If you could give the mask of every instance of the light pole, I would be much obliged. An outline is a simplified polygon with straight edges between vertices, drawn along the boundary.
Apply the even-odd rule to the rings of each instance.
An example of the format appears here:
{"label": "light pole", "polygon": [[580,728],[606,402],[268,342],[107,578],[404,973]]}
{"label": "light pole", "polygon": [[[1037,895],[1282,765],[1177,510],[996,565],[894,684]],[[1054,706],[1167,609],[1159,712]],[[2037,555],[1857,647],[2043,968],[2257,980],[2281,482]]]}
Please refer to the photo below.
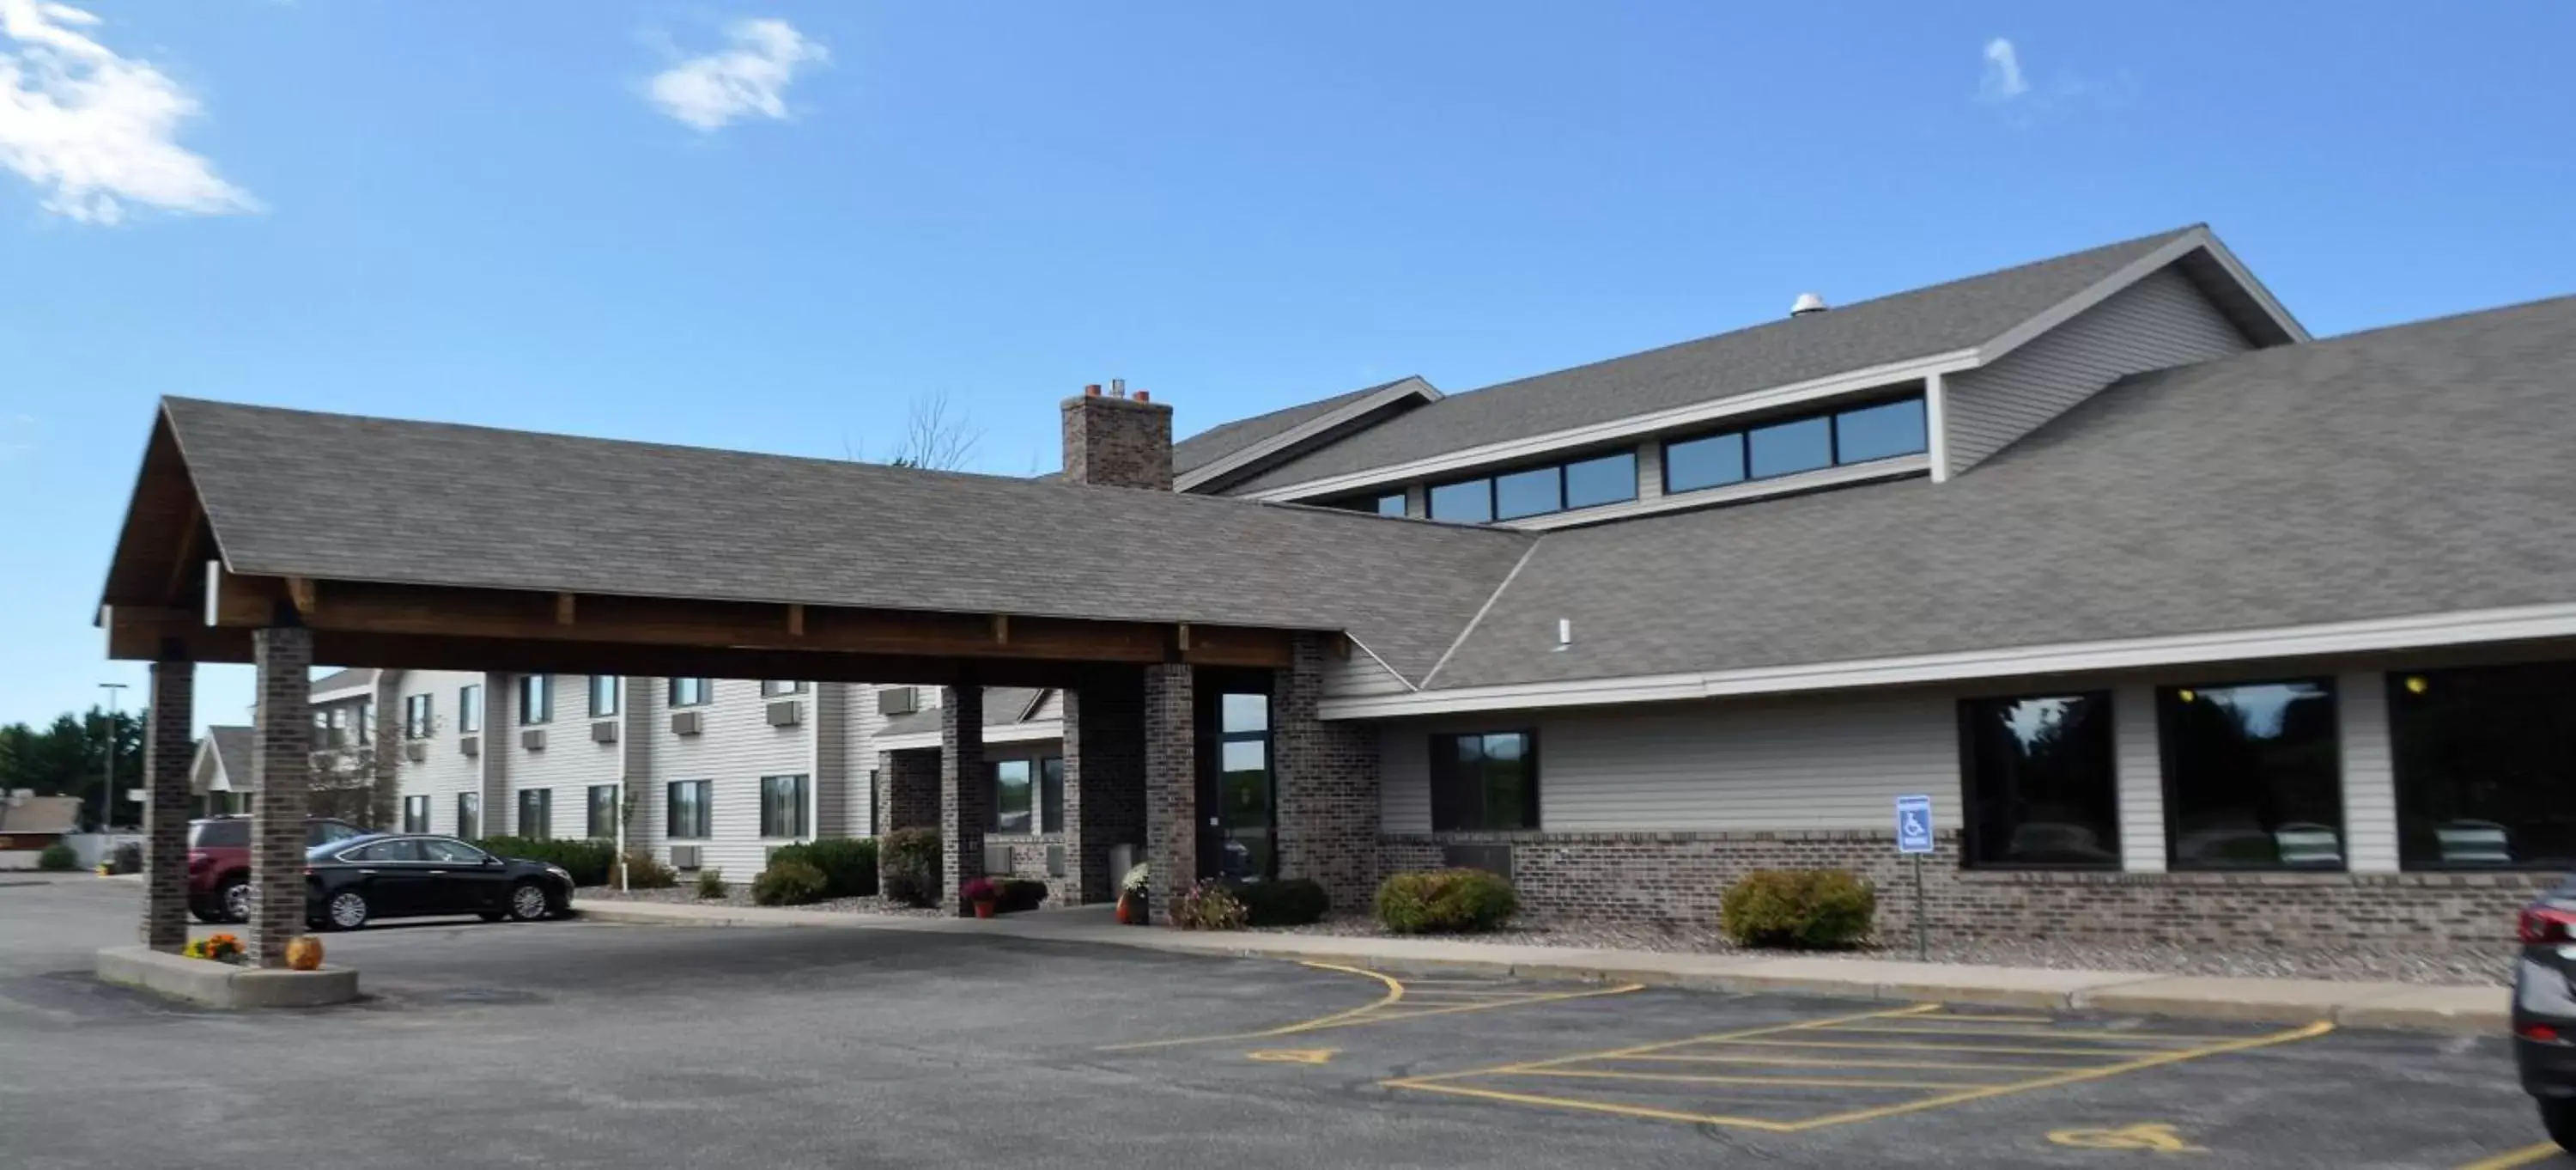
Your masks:
{"label": "light pole", "polygon": [[114,795],[115,764],[119,743],[118,708],[121,692],[128,684],[110,682],[98,684],[101,689],[107,692],[108,708],[106,759],[102,782],[103,790],[97,818],[98,846],[98,863],[108,863],[111,852],[107,836],[110,828]]}

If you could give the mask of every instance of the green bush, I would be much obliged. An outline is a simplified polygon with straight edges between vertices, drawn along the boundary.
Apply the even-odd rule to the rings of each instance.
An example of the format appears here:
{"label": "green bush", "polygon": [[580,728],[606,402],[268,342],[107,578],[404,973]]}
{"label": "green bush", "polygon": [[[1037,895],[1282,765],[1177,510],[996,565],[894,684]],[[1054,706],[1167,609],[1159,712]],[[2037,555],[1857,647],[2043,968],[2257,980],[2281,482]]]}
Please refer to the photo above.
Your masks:
{"label": "green bush", "polygon": [[729,884],[723,879],[721,868],[707,868],[699,870],[696,879],[696,897],[702,900],[722,900],[729,896]]}
{"label": "green bush", "polygon": [[1455,868],[1395,874],[1380,885],[1374,907],[1383,926],[1395,934],[1479,932],[1498,929],[1518,911],[1517,895],[1508,879],[1484,870]]}
{"label": "green bush", "polygon": [[45,846],[39,853],[37,861],[40,869],[50,871],[66,871],[78,868],[79,860],[76,851],[66,843],[56,841]]}
{"label": "green bush", "polygon": [[657,860],[647,849],[630,849],[626,859],[626,882],[629,889],[667,889],[676,887],[678,883],[677,871]]}
{"label": "green bush", "polygon": [[569,872],[576,886],[598,886],[613,883],[616,852],[614,841],[602,839],[533,839],[509,836],[497,836],[479,839],[476,844],[488,852],[504,857],[555,864]]}
{"label": "green bush", "polygon": [[825,838],[802,844],[781,847],[770,855],[772,863],[782,859],[800,860],[813,865],[825,875],[827,883],[826,898],[875,896],[879,889],[878,845],[873,838]]}
{"label": "green bush", "polygon": [[924,907],[937,905],[942,897],[942,845],[939,831],[927,827],[896,830],[885,835],[880,844],[885,879],[884,894],[888,899],[911,906]]}
{"label": "green bush", "polygon": [[1220,931],[1244,929],[1248,915],[1244,905],[1229,888],[1213,880],[1202,880],[1184,893],[1173,908],[1170,922],[1179,929]]}
{"label": "green bush", "polygon": [[774,861],[753,882],[753,899],[762,906],[802,905],[821,900],[827,883],[822,871],[810,863],[796,860]]}
{"label": "green bush", "polygon": [[1312,879],[1296,878],[1284,880],[1246,884],[1235,888],[1234,893],[1248,911],[1248,925],[1254,927],[1274,927],[1303,925],[1320,921],[1330,910],[1330,899],[1323,887]]}
{"label": "green bush", "polygon": [[1721,928],[1728,937],[1743,946],[1831,948],[1855,945],[1870,935],[1876,907],[1872,885],[1847,870],[1758,870],[1747,873],[1726,890],[1721,901]]}

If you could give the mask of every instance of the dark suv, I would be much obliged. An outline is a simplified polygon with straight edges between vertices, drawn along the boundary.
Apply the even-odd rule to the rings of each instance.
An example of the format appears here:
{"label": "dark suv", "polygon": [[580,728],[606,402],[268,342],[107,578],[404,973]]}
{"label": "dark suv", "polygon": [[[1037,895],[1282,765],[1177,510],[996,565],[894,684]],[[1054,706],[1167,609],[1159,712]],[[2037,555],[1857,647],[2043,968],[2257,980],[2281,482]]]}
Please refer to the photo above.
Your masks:
{"label": "dark suv", "polygon": [[[251,817],[242,815],[195,820],[190,823],[187,860],[189,911],[202,922],[247,922],[250,867]],[[367,831],[339,819],[311,818],[306,821],[305,848],[364,835]]]}
{"label": "dark suv", "polygon": [[2535,1098],[2546,1130],[2561,1147],[2576,1153],[2576,985],[2570,981],[2576,974],[2576,878],[2522,909],[2517,929],[2523,947],[2517,965],[2511,1019],[2517,1062],[2524,1089]]}

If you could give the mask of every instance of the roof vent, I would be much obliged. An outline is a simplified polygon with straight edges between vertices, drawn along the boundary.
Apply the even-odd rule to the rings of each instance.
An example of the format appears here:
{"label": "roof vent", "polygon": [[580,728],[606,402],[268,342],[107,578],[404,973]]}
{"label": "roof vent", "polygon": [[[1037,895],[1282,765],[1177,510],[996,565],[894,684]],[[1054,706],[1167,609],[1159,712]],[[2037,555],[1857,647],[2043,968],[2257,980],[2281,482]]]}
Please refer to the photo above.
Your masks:
{"label": "roof vent", "polygon": [[1821,296],[1813,292],[1804,292],[1797,296],[1790,311],[1793,318],[1827,311],[1828,306]]}

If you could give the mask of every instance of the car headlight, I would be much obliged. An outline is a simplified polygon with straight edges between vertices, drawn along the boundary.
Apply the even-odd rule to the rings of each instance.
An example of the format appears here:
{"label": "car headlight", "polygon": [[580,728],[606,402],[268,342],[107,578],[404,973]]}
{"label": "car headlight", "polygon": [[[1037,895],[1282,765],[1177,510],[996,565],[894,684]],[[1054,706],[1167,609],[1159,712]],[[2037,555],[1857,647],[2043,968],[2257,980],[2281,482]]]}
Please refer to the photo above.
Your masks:
{"label": "car headlight", "polygon": [[572,877],[566,869],[556,865],[549,864],[544,867],[549,874],[563,881],[568,885],[572,883]]}

